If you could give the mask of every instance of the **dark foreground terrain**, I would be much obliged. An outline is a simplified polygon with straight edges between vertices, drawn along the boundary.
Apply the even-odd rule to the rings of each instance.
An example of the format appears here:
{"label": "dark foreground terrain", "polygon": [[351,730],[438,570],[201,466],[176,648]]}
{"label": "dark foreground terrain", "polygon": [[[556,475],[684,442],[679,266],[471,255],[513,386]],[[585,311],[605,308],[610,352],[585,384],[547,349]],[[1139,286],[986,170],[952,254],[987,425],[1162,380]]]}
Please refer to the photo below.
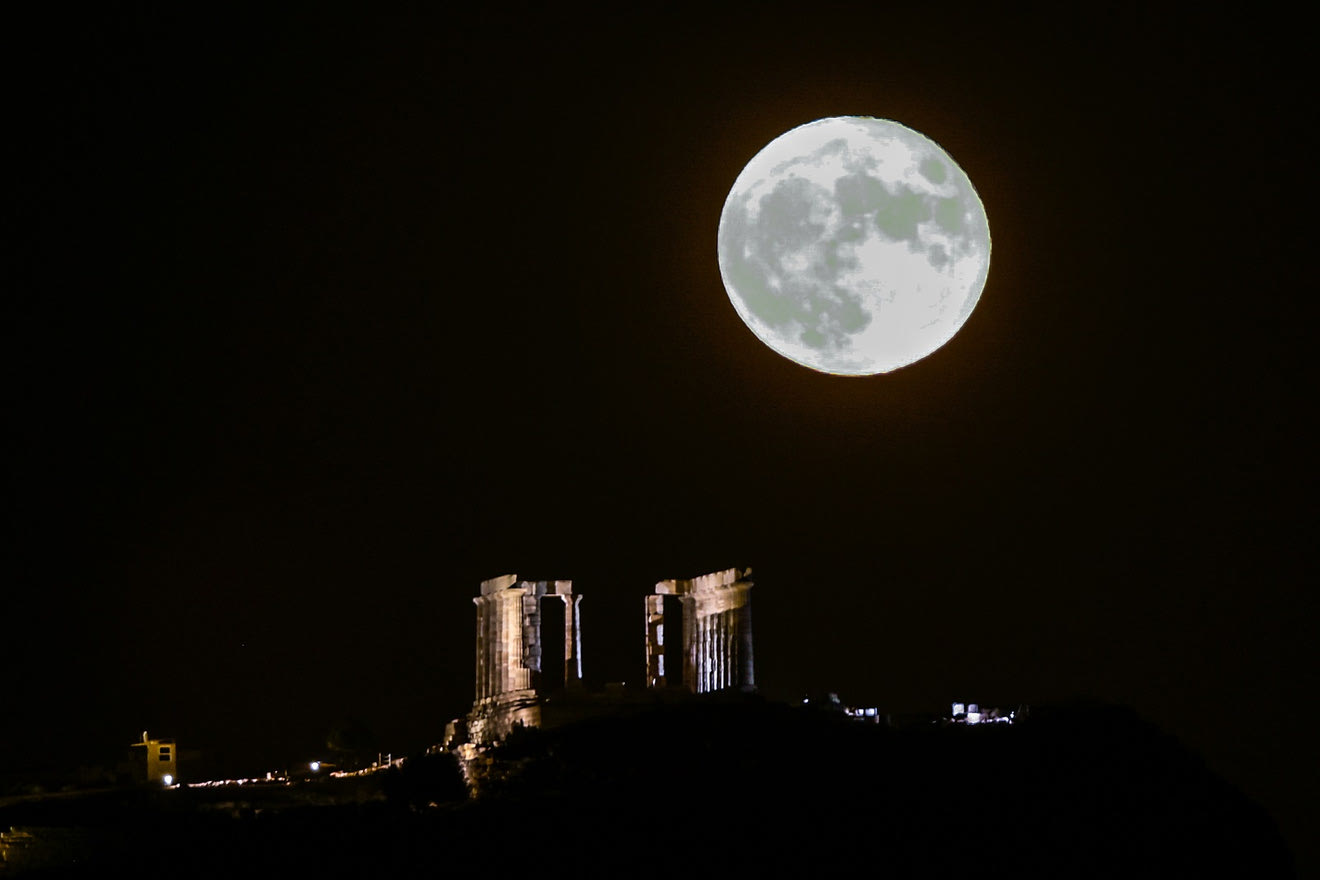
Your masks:
{"label": "dark foreground terrain", "polygon": [[523,731],[473,771],[480,797],[464,801],[445,760],[416,760],[411,768],[374,778],[244,790],[109,791],[0,806],[0,827],[10,840],[0,874],[16,876],[94,876],[131,871],[135,877],[416,876],[689,877],[843,873],[899,877],[994,875],[1040,877],[1292,876],[1290,856],[1269,818],[1178,744],[1125,710],[1103,707],[1038,710],[1017,726],[891,729],[838,716],[752,701],[673,706],[551,731]]}

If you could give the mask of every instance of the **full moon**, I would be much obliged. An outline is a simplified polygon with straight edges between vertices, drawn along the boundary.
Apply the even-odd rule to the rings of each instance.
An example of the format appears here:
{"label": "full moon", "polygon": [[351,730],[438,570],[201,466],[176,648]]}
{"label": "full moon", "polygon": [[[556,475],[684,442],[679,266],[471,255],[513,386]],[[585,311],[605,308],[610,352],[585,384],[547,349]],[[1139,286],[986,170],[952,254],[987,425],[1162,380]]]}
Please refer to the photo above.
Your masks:
{"label": "full moon", "polygon": [[783,356],[818,371],[840,375],[870,375],[892,371],[931,354],[955,335],[977,304],[988,274],[991,245],[986,213],[967,175],[933,140],[896,122],[868,117],[835,117],[804,124],[774,139],[751,160],[737,178],[723,208],[718,231],[719,268],[729,296],[740,317],[760,340]]}

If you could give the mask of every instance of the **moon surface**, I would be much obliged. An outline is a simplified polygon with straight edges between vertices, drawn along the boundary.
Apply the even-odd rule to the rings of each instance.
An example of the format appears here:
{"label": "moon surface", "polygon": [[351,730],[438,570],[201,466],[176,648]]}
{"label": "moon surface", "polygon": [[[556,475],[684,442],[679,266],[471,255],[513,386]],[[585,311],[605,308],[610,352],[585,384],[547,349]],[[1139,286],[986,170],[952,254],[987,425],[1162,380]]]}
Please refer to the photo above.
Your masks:
{"label": "moon surface", "polygon": [[783,356],[812,369],[837,375],[870,375],[894,370],[931,354],[954,336],[975,307],[987,278],[991,245],[986,213],[967,175],[933,140],[894,121],[866,117],[834,117],[807,123],[776,138],[752,159],[737,178],[723,208],[718,231],[719,266],[725,286],[737,313],[759,339]]}

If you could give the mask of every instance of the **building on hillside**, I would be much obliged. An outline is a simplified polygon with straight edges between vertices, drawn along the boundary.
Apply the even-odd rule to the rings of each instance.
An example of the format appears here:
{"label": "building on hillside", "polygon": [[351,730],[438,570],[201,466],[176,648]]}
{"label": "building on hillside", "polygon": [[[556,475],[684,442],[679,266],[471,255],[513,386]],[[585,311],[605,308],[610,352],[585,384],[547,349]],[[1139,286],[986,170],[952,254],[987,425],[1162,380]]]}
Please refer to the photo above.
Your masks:
{"label": "building on hillside", "polygon": [[[134,776],[138,781],[152,784],[173,785],[179,780],[177,744],[173,738],[151,739],[147,731],[143,731],[141,741],[131,744],[130,748],[134,750]],[[135,751],[141,749],[140,753]]]}

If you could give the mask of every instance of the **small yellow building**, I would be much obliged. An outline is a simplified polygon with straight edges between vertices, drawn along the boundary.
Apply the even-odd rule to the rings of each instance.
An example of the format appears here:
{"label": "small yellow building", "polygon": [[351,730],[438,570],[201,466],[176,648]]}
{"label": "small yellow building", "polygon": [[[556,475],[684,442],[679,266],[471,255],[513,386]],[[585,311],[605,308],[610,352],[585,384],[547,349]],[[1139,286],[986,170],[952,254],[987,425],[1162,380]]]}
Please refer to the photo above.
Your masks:
{"label": "small yellow building", "polygon": [[176,741],[171,738],[151,739],[147,731],[143,731],[141,741],[131,745],[133,749],[144,749],[145,782],[170,786],[178,781],[178,753]]}

